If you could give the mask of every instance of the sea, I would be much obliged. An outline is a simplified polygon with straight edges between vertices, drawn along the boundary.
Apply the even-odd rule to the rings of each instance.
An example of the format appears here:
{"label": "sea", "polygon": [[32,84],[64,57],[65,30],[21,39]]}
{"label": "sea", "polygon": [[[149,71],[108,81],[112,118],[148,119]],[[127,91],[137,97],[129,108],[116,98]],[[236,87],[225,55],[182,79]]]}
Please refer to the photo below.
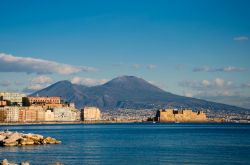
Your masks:
{"label": "sea", "polygon": [[128,124],[120,123],[106,124],[60,124],[44,125],[0,126],[0,130],[7,130],[28,133],[35,133],[44,135],[54,137],[62,141],[62,144],[34,146],[14,147],[0,147],[0,159],[7,159],[13,162],[29,161],[31,165],[48,165],[59,161],[65,165],[166,165],[170,164],[191,165],[200,165],[204,164],[215,165],[239,164],[241,165],[250,164],[250,124],[243,124],[237,123],[233,124],[225,123],[170,123],[132,123]]}

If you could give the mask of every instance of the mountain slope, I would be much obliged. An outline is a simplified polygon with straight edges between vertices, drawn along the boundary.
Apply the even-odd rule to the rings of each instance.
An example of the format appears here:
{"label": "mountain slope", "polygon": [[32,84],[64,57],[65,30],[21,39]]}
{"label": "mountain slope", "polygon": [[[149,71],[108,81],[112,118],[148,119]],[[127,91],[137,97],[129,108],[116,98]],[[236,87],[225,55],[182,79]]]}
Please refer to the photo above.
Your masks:
{"label": "mountain slope", "polygon": [[114,79],[100,86],[88,87],[81,85],[72,84],[71,82],[67,81],[61,81],[54,84],[46,88],[36,92],[31,95],[38,95],[43,96],[60,96],[67,101],[74,102],[76,106],[80,108],[87,105],[92,105],[104,109],[129,108],[137,109],[146,108],[153,108],[172,107],[181,108],[206,109],[210,109],[213,111],[245,111],[246,109],[241,108],[218,103],[211,102],[203,100],[176,95],[165,91],[155,86],[140,78],[132,76],[123,76]]}

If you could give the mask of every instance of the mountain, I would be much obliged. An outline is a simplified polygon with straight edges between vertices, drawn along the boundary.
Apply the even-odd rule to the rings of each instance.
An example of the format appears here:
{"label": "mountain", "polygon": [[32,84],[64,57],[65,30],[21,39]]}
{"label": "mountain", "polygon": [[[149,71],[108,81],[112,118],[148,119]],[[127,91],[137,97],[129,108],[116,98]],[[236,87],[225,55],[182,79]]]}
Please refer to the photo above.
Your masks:
{"label": "mountain", "polygon": [[69,81],[60,81],[46,88],[36,92],[31,95],[34,96],[61,96],[65,100],[70,102],[74,102],[78,108],[88,105],[89,106],[96,106],[102,109],[106,109],[129,108],[133,109],[152,108],[157,108],[170,107],[181,108],[204,109],[209,109],[213,112],[243,112],[249,109],[241,108],[224,104],[207,101],[204,100],[187,97],[176,95],[165,91],[159,88],[140,78],[132,76],[121,76],[123,77],[118,77],[102,85],[90,87],[79,85],[73,84]]}

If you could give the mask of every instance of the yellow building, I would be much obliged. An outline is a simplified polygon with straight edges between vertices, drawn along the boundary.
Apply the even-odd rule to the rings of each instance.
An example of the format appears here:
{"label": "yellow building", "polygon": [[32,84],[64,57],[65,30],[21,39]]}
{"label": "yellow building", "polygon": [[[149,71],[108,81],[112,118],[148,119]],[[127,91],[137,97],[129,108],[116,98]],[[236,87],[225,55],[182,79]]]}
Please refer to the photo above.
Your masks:
{"label": "yellow building", "polygon": [[201,111],[195,112],[189,109],[185,110],[181,110],[167,109],[163,109],[158,111],[156,116],[160,122],[206,122],[207,120],[206,114]]}
{"label": "yellow building", "polygon": [[82,117],[83,121],[96,121],[101,120],[101,111],[96,107],[84,107],[84,109],[82,109]]}
{"label": "yellow building", "polygon": [[45,121],[54,121],[55,120],[54,117],[54,112],[51,110],[46,110],[45,113]]}

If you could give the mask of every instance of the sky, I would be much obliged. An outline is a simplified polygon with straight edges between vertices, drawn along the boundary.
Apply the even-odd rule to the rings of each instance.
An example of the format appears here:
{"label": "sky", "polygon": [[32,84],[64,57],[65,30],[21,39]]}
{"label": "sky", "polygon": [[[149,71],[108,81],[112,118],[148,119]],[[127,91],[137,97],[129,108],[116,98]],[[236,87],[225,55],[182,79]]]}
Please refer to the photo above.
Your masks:
{"label": "sky", "polygon": [[250,1],[246,0],[151,0],[104,0],[39,0],[35,1],[31,0],[0,0],[0,90],[30,93],[43,88],[60,80],[69,80],[73,83],[90,86],[102,84],[118,76],[129,75],[140,77],[165,90],[173,93],[190,97],[203,98],[232,97],[250,97],[250,20]]}

